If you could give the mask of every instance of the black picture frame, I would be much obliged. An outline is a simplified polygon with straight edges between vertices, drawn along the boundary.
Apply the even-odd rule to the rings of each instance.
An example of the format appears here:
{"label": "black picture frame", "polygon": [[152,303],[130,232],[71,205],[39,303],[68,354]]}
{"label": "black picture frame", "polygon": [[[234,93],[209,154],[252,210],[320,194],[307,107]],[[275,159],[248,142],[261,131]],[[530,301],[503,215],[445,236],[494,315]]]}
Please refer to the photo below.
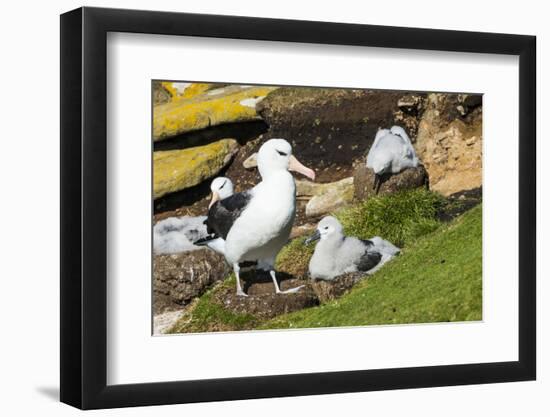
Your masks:
{"label": "black picture frame", "polygon": [[[61,401],[79,408],[88,409],[292,396],[532,380],[536,378],[536,82],[536,38],[532,36],[288,20],[146,11],[93,8],[84,7],[61,15],[61,310]],[[519,59],[519,361],[505,362],[266,376],[107,386],[107,250],[107,123],[106,100],[107,95],[106,50],[108,32],[121,32],[277,41],[516,55]]]}

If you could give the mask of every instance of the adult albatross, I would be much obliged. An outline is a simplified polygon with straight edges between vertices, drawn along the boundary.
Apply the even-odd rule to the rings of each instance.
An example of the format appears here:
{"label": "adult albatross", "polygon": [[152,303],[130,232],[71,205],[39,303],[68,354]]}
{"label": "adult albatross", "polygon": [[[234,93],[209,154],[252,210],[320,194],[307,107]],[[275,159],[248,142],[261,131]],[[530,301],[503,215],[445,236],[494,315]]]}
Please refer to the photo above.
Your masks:
{"label": "adult albatross", "polygon": [[409,138],[404,129],[398,126],[394,126],[390,129],[382,129],[377,132],[375,139],[367,155],[366,166],[374,171],[375,177],[373,187],[378,194],[384,176],[399,173],[408,168],[417,167],[419,162],[415,151]]}
{"label": "adult albatross", "polygon": [[292,154],[292,146],[285,139],[271,139],[263,144],[258,153],[257,162],[262,181],[250,190],[234,194],[216,203],[217,211],[208,214],[206,222],[208,229],[213,231],[215,236],[225,239],[225,258],[233,268],[236,277],[237,295],[246,296],[241,287],[239,272],[239,263],[248,262],[258,262],[258,266],[262,269],[268,270],[273,281],[276,293],[297,292],[301,287],[281,291],[278,284],[274,267],[276,256],[288,240],[295,216],[296,206],[296,188],[294,179],[288,170],[300,173],[314,180],[315,172],[301,164]]}

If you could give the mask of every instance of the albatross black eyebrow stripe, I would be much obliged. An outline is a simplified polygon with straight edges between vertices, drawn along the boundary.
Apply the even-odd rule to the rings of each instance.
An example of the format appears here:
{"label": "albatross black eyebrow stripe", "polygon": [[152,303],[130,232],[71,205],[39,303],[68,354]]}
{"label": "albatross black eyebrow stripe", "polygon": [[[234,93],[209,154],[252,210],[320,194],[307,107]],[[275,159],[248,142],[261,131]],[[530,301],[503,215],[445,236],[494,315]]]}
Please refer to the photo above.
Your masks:
{"label": "albatross black eyebrow stripe", "polygon": [[277,150],[277,151],[279,154],[279,155],[283,156],[287,156],[287,153]]}

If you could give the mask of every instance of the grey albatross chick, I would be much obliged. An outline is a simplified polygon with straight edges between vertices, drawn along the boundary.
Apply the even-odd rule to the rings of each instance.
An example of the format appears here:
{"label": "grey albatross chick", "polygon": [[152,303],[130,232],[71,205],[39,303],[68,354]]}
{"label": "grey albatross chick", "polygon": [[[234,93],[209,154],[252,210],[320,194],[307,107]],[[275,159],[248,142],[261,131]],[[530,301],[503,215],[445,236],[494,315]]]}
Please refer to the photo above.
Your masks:
{"label": "grey albatross chick", "polygon": [[[154,252],[157,254],[165,254],[182,252],[197,249],[197,246],[206,246],[215,251],[223,255],[225,241],[212,235],[212,230],[207,230],[206,222],[207,216],[192,217],[188,216],[178,218],[172,217],[160,221],[154,226],[153,231]],[[233,184],[230,179],[223,177],[217,177],[212,182],[210,188],[212,192],[212,197],[209,207],[209,211],[215,203],[233,194]]]}
{"label": "grey albatross chick", "polygon": [[373,273],[399,252],[398,248],[378,236],[368,240],[363,240],[353,237],[345,237],[342,226],[338,220],[330,215],[320,221],[314,234],[306,240],[306,244],[319,240],[309,264],[309,272],[312,279],[331,280],[343,274],[361,271],[369,273]]}
{"label": "grey albatross chick", "polygon": [[390,130],[386,129],[382,129],[377,132],[375,139],[368,153],[366,161],[366,166],[374,171],[375,177],[373,187],[378,195],[378,193],[384,177],[399,173],[408,168],[413,168],[418,166],[419,162],[418,158],[410,140],[404,129],[398,126],[393,126]]}
{"label": "grey albatross chick", "polygon": [[258,262],[259,267],[268,270],[273,281],[276,293],[297,292],[301,287],[281,291],[278,284],[274,267],[276,256],[289,239],[296,212],[296,188],[294,179],[288,170],[300,173],[314,180],[315,172],[301,164],[292,154],[292,146],[285,139],[270,139],[262,145],[257,155],[258,169],[263,180],[250,190],[238,193],[219,201],[220,209],[214,216],[209,215],[206,221],[207,227],[225,240],[225,258],[233,268],[235,275],[238,295],[246,296],[242,289],[239,276],[240,268],[239,264],[245,262]]}

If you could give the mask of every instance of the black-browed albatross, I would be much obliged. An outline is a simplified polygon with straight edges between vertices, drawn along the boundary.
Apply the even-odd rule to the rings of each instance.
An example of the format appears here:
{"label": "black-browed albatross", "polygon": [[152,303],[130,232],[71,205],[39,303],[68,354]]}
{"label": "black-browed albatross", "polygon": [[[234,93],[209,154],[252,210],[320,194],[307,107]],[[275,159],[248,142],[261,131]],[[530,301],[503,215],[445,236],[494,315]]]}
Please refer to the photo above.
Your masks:
{"label": "black-browed albatross", "polygon": [[227,198],[233,195],[234,191],[234,187],[232,181],[226,177],[217,177],[212,182],[210,188],[212,192],[212,196],[208,208],[208,216],[204,221],[207,229],[208,236],[197,240],[193,243],[198,246],[206,246],[222,255],[225,255],[225,240],[221,237],[221,233],[217,233],[213,228],[208,226],[208,217],[212,219],[215,215],[219,213],[219,209],[222,201]]}
{"label": "black-browed albatross", "polygon": [[263,181],[251,189],[233,195],[214,204],[209,211],[206,222],[208,229],[214,232],[213,236],[225,239],[225,258],[233,268],[236,277],[237,295],[246,296],[242,289],[239,274],[239,263],[257,261],[260,268],[268,270],[273,281],[276,293],[295,292],[302,287],[281,291],[278,284],[274,267],[276,256],[288,240],[295,216],[296,206],[296,188],[294,179],[289,170],[301,173],[314,181],[315,172],[301,164],[292,154],[292,146],[285,139],[270,139],[261,146],[257,156],[258,168]]}

